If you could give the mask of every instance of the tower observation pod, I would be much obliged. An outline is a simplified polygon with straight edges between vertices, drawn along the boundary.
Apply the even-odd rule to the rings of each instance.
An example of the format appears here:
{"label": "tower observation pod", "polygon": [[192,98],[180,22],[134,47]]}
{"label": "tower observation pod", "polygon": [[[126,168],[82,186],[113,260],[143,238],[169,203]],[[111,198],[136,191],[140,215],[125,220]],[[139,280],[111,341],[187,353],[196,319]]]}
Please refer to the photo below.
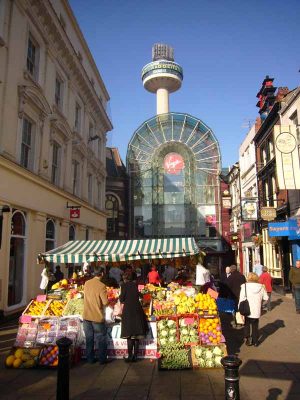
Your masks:
{"label": "tower observation pod", "polygon": [[181,66],[174,62],[174,50],[170,46],[163,44],[154,44],[152,51],[152,62],[147,64],[142,70],[142,79],[145,89],[152,93],[156,93],[157,101],[157,114],[169,113],[169,94],[178,90],[181,86],[183,78],[183,71]]}

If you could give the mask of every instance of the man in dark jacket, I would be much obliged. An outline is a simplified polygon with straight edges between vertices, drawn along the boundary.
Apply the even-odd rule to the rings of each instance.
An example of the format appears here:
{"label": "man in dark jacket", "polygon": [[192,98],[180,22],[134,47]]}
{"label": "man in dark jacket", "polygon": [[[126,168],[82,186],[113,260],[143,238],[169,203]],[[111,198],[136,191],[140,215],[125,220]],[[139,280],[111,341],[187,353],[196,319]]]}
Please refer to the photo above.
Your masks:
{"label": "man in dark jacket", "polygon": [[243,275],[237,270],[237,266],[235,265],[231,265],[230,270],[231,268],[231,275],[228,277],[227,282],[227,286],[229,290],[230,294],[230,298],[231,298],[235,301],[236,307],[237,309],[239,298],[241,285],[245,283],[246,283],[246,279],[244,275]]}

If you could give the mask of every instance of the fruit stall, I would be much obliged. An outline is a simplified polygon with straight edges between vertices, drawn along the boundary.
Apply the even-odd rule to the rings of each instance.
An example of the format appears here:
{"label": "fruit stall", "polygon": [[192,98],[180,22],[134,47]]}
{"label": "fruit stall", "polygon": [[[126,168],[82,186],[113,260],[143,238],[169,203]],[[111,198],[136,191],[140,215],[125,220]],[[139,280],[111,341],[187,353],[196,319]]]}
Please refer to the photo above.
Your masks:
{"label": "fruit stall", "polygon": [[[149,329],[148,335],[140,344],[140,357],[153,359],[158,358],[158,365],[161,370],[221,367],[220,359],[227,353],[216,302],[214,295],[198,293],[196,287],[184,287],[172,282],[164,288],[148,284],[139,286],[144,310],[148,319]],[[74,365],[85,355],[85,340],[82,321],[84,283],[88,276],[78,276],[74,274],[71,279],[58,282],[52,286],[52,290],[45,295],[39,295],[29,303],[19,320],[19,327],[14,345],[5,361],[8,368],[55,368],[58,363],[58,350],[56,341],[64,336],[72,340],[70,359]],[[57,263],[108,263],[118,265],[124,261],[136,266],[142,260],[156,260],[176,259],[178,266],[200,252],[193,238],[175,238],[169,239],[122,241],[74,241],[39,256],[39,261]],[[108,357],[121,358],[127,353],[127,341],[120,337],[121,327],[121,316],[114,312],[118,305],[119,289],[108,287],[107,291],[113,318],[108,324]]]}

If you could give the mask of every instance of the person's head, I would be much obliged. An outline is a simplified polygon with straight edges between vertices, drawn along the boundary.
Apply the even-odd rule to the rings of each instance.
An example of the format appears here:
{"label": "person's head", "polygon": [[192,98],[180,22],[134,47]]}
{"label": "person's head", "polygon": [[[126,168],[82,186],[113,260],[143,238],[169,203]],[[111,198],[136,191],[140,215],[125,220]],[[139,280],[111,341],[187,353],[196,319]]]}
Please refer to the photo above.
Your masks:
{"label": "person's head", "polygon": [[235,265],[231,265],[230,268],[230,272],[232,273],[237,271],[237,266]]}
{"label": "person's head", "polygon": [[255,264],[260,264],[260,262],[257,258],[255,261]]}
{"label": "person's head", "polygon": [[140,268],[136,268],[135,273],[136,271],[136,274],[138,277],[141,276],[141,269]]}
{"label": "person's head", "polygon": [[225,269],[226,274],[232,273],[231,272],[231,267],[227,266]]}
{"label": "person's head", "polygon": [[259,278],[257,274],[252,272],[249,272],[247,278],[247,282],[253,282],[257,283],[259,282]]}
{"label": "person's head", "polygon": [[105,269],[103,267],[99,266],[95,266],[94,268],[93,275],[97,277],[101,278],[103,277],[105,273]]}
{"label": "person's head", "polygon": [[156,266],[154,265],[152,265],[151,268],[152,271],[156,271]]}
{"label": "person's head", "polygon": [[56,272],[60,272],[60,266],[58,264],[56,267]]}
{"label": "person's head", "polygon": [[263,266],[262,271],[264,272],[268,272],[268,268],[265,266]]}
{"label": "person's head", "polygon": [[296,268],[300,268],[300,259],[298,260],[296,260],[296,265],[295,263]]}
{"label": "person's head", "polygon": [[124,283],[125,282],[130,282],[134,281],[135,275],[132,271],[126,271],[123,276]]}

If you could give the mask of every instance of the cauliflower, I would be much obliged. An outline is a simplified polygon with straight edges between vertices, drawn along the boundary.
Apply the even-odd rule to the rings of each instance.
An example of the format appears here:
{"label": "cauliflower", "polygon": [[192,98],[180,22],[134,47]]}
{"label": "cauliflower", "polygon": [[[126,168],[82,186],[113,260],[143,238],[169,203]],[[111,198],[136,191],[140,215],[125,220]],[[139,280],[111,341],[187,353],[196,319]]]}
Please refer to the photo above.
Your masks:
{"label": "cauliflower", "polygon": [[216,356],[215,359],[215,365],[217,366],[221,366],[222,365],[221,362],[222,357],[220,356]]}
{"label": "cauliflower", "polygon": [[175,325],[175,321],[173,320],[168,320],[167,322],[167,326],[170,328],[174,327]]}
{"label": "cauliflower", "polygon": [[196,347],[195,354],[197,358],[200,358],[203,352],[202,348],[198,347],[197,349]]}
{"label": "cauliflower", "polygon": [[168,341],[164,338],[163,338],[159,340],[161,346],[165,346],[167,342]]}
{"label": "cauliflower", "polygon": [[173,336],[169,337],[168,341],[171,343],[174,343],[175,341],[175,337],[171,337]]}
{"label": "cauliflower", "polygon": [[206,361],[204,359],[200,359],[199,362],[199,366],[203,368],[206,367]]}
{"label": "cauliflower", "polygon": [[176,334],[176,329],[170,329],[169,331],[169,335],[175,336]]}
{"label": "cauliflower", "polygon": [[181,330],[181,335],[188,335],[189,333],[188,329],[184,328]]}
{"label": "cauliflower", "polygon": [[211,358],[210,360],[207,360],[206,363],[206,367],[210,367],[208,368],[214,367],[214,362]]}
{"label": "cauliflower", "polygon": [[219,346],[216,346],[213,351],[213,354],[217,356],[221,356],[223,353],[223,352]]}
{"label": "cauliflower", "polygon": [[158,322],[157,325],[158,329],[161,330],[165,328],[165,322],[166,321],[162,320]]}
{"label": "cauliflower", "polygon": [[180,319],[179,325],[182,327],[184,327],[188,325],[186,324],[184,319]]}
{"label": "cauliflower", "polygon": [[164,330],[161,330],[160,334],[162,335],[160,336],[167,337],[168,336],[168,332],[165,328]]}
{"label": "cauliflower", "polygon": [[212,359],[213,355],[212,351],[211,350],[207,350],[205,354],[206,359]]}

